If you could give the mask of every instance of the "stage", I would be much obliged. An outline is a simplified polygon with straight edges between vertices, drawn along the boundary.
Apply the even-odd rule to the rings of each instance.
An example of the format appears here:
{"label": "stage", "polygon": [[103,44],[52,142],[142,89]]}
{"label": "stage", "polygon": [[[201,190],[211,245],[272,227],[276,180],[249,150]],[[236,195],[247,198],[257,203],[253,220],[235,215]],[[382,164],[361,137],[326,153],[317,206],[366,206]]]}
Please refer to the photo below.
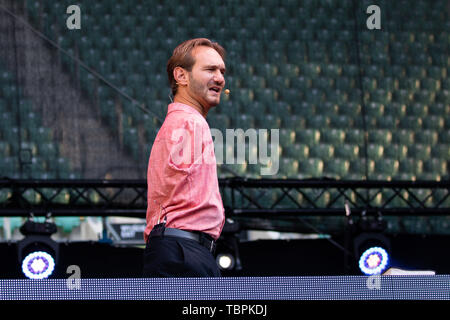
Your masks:
{"label": "stage", "polygon": [[233,277],[211,278],[160,278],[80,279],[12,280],[0,280],[0,300],[150,300],[168,301],[173,300],[199,301],[208,300],[237,300],[364,300],[450,300],[450,275],[435,275],[433,276],[331,276],[299,277]]}

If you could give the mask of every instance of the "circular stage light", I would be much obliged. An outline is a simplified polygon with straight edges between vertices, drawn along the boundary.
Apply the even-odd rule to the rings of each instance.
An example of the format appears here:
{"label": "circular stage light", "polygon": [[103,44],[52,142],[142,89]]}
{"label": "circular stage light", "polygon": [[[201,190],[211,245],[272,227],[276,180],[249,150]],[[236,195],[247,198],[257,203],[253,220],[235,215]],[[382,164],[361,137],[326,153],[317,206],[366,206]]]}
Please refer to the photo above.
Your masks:
{"label": "circular stage light", "polygon": [[367,275],[375,275],[380,274],[387,268],[389,261],[389,255],[385,249],[381,247],[372,247],[363,252],[364,253],[360,256],[359,263],[359,267],[362,272]]}
{"label": "circular stage light", "polygon": [[49,277],[53,273],[55,266],[55,262],[52,256],[46,252],[40,251],[36,251],[29,254],[23,259],[22,266],[22,270],[26,277],[30,279],[45,279]]}
{"label": "circular stage light", "polygon": [[217,263],[222,270],[229,270],[233,269],[235,264],[235,260],[233,256],[230,254],[219,254],[216,259]]}

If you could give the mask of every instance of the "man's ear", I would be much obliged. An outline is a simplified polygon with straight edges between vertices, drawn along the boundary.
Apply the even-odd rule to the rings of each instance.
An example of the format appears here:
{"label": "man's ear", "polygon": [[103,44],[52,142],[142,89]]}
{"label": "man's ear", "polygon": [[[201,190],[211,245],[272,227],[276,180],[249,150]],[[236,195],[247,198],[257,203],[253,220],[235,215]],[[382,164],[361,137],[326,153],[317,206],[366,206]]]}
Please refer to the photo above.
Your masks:
{"label": "man's ear", "polygon": [[179,67],[175,67],[173,71],[174,78],[176,82],[179,86],[185,86],[188,84],[188,80],[189,78],[187,72],[184,68],[177,66]]}

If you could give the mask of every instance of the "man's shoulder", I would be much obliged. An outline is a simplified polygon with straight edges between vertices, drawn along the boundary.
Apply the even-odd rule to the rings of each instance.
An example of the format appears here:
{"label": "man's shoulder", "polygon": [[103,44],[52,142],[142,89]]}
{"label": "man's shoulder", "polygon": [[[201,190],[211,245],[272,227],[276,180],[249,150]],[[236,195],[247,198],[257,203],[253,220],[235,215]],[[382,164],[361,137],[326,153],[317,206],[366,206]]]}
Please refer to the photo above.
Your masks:
{"label": "man's shoulder", "polygon": [[205,119],[201,115],[183,110],[175,110],[171,112],[166,116],[166,121],[171,127],[175,126],[176,127],[199,126],[197,125],[206,126],[204,125],[209,126],[208,125]]}

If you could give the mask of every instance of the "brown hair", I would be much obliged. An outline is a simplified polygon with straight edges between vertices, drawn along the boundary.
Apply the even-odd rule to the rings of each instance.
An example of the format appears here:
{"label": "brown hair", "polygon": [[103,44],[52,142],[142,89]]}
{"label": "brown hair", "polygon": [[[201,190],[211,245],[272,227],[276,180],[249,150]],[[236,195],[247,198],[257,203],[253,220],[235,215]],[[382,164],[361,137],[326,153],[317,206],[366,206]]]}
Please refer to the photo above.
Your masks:
{"label": "brown hair", "polygon": [[177,92],[178,86],[174,78],[173,73],[174,69],[179,66],[186,70],[190,72],[195,62],[195,60],[192,55],[192,51],[195,47],[200,46],[205,46],[210,47],[216,50],[224,61],[225,59],[225,49],[221,45],[206,38],[198,38],[194,39],[186,40],[175,48],[171,57],[168,61],[167,66],[167,70],[168,78],[171,89],[174,96]]}

